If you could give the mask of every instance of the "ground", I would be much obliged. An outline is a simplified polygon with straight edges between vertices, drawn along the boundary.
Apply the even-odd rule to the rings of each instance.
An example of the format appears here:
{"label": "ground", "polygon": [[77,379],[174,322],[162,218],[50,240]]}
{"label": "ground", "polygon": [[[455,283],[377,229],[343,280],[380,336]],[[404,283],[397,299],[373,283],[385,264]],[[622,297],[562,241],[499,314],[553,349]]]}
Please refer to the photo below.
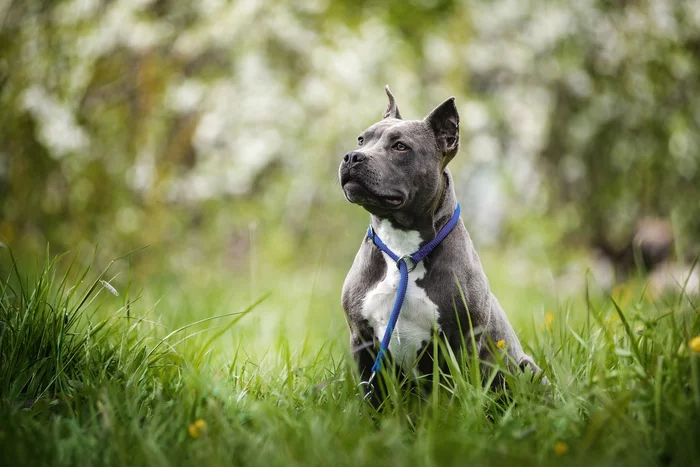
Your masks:
{"label": "ground", "polygon": [[[44,265],[34,274],[18,263],[3,286],[0,302],[0,465],[346,465],[356,467],[364,465],[698,465],[700,454],[700,321],[697,298],[679,293],[658,297],[649,296],[641,279],[619,286],[611,295],[593,291],[565,300],[513,292],[502,299],[525,346],[553,383],[546,388],[526,375],[508,376],[508,392],[485,389],[492,374],[481,375],[472,361],[451,360],[451,375],[428,383],[434,390],[427,396],[410,395],[389,383],[389,401],[376,413],[358,394],[348,354],[347,337],[338,298],[342,269],[326,270],[317,265],[293,275],[266,274],[258,284],[195,271],[185,285],[172,279],[141,283],[125,269],[117,279],[112,272],[84,271],[67,256]],[[510,286],[497,280],[492,283],[497,293]],[[497,255],[484,260],[497,269]]]}

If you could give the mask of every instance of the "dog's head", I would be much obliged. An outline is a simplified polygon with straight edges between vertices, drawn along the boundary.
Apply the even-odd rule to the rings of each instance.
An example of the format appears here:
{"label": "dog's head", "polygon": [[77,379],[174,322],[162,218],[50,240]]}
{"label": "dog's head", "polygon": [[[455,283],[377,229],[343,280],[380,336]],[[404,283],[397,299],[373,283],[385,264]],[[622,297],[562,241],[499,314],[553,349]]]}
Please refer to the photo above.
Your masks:
{"label": "dog's head", "polygon": [[382,120],[369,127],[359,135],[356,148],[345,155],[339,167],[340,182],[346,198],[351,202],[359,205],[374,215],[381,217],[395,217],[402,214],[414,217],[423,215],[435,208],[440,199],[444,169],[457,152],[459,144],[459,118],[453,97],[438,105],[424,120],[402,120],[394,98],[387,85],[386,90],[389,103]]}

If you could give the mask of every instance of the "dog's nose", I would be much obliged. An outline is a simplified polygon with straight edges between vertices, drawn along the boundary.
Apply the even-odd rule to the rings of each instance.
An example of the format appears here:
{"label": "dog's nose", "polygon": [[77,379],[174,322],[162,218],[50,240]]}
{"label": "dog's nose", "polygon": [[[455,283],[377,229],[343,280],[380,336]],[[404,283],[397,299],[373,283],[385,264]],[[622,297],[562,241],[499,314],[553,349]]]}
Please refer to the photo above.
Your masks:
{"label": "dog's nose", "polygon": [[350,163],[354,165],[355,164],[360,162],[364,160],[366,156],[363,153],[359,152],[353,152],[355,151],[347,153],[344,157],[342,161],[346,164]]}

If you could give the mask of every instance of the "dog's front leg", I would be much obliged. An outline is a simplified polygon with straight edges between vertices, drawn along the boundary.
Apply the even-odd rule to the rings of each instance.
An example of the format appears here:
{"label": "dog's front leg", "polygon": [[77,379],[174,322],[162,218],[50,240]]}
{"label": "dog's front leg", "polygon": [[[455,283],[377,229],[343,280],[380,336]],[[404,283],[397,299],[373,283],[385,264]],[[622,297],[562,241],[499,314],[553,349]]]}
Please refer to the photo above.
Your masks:
{"label": "dog's front leg", "polygon": [[381,403],[381,399],[378,383],[376,376],[372,381],[372,369],[379,346],[379,342],[375,339],[374,335],[369,333],[352,333],[350,343],[354,358],[358,371],[363,396],[377,409]]}

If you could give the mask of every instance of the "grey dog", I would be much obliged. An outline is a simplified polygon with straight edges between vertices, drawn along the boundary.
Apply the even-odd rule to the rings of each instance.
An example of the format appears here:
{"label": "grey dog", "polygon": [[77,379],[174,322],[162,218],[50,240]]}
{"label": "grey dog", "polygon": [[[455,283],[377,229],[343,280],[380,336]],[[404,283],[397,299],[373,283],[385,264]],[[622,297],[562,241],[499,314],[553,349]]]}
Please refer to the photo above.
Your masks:
{"label": "grey dog", "polygon": [[[392,94],[386,86],[389,103],[382,119],[361,133],[354,150],[345,154],[339,169],[340,182],[347,200],[362,207],[371,214],[371,226],[388,247],[399,256],[413,253],[433,238],[452,216],[457,205],[453,181],[447,165],[459,150],[459,118],[454,98],[447,99],[422,120],[403,120]],[[410,273],[405,301],[389,346],[390,357],[402,371],[410,373],[415,369],[425,374],[432,370],[431,351],[423,352],[436,331],[455,351],[470,341],[469,322],[472,328],[479,358],[486,362],[493,358],[494,344],[499,343],[508,356],[507,360],[516,363],[522,370],[529,366],[535,374],[541,370],[525,352],[497,299],[490,291],[489,284],[469,234],[461,218],[449,235]],[[364,238],[343,286],[342,303],[350,329],[351,343],[362,381],[369,380],[379,342],[385,333],[399,282],[399,272],[393,260],[379,249],[368,236]]]}

